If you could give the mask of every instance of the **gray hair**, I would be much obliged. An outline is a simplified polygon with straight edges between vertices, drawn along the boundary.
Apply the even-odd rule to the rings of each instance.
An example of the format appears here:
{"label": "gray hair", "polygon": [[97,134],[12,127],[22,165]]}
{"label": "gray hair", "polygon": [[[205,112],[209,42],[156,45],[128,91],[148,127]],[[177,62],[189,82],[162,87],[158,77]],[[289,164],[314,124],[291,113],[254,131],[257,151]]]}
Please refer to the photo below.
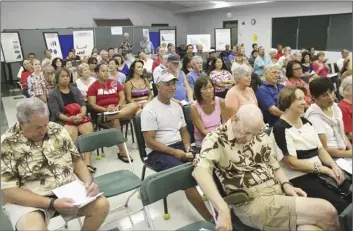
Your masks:
{"label": "gray hair", "polygon": [[277,53],[277,50],[273,48],[271,48],[269,52],[269,54],[273,54]]}
{"label": "gray hair", "polygon": [[34,98],[29,98],[24,100],[24,101],[17,103],[16,108],[17,112],[16,115],[17,119],[19,122],[28,123],[33,115],[44,115],[49,117],[49,113],[48,106],[41,100],[39,98],[33,97]]}
{"label": "gray hair", "polygon": [[283,51],[291,50],[291,47],[287,46],[285,47],[284,47]]}
{"label": "gray hair", "polygon": [[129,33],[124,33],[124,36],[129,36]]}
{"label": "gray hair", "polygon": [[199,62],[202,63],[203,61],[203,59],[199,56],[193,56],[191,60],[191,64],[193,67],[195,62]]}
{"label": "gray hair", "polygon": [[237,82],[242,79],[245,75],[249,75],[251,74],[250,69],[251,68],[247,68],[240,66],[241,67],[236,67],[236,68],[232,70],[233,77],[235,82]]}
{"label": "gray hair", "polygon": [[340,95],[344,97],[345,97],[346,94],[347,96],[347,91],[352,91],[352,76],[348,76],[344,78],[340,86],[339,91]]}
{"label": "gray hair", "polygon": [[264,69],[264,73],[266,73],[275,69],[278,70],[280,70],[279,66],[276,64],[268,64],[270,65],[266,65]]}

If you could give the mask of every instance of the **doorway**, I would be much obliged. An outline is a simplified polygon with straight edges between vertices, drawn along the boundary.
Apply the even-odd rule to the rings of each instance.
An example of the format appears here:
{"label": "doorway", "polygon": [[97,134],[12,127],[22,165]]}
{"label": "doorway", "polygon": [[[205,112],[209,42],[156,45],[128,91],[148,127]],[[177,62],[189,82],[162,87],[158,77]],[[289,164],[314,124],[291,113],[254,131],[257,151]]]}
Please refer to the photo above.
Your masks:
{"label": "doorway", "polygon": [[231,47],[238,44],[238,20],[233,20],[235,21],[223,21],[223,28],[230,28],[231,30]]}

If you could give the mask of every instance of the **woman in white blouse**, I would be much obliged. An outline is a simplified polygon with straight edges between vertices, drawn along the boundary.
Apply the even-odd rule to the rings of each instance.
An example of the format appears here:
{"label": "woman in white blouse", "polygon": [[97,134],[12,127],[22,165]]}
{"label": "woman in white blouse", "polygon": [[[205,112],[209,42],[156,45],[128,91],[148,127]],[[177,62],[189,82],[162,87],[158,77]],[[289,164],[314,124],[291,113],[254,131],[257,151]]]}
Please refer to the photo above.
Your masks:
{"label": "woman in white blouse", "polygon": [[79,77],[76,82],[77,86],[77,87],[81,92],[83,96],[85,101],[87,101],[86,95],[88,90],[89,86],[97,80],[93,77],[91,77],[91,73],[89,64],[83,63],[79,65],[78,69],[78,73]]}

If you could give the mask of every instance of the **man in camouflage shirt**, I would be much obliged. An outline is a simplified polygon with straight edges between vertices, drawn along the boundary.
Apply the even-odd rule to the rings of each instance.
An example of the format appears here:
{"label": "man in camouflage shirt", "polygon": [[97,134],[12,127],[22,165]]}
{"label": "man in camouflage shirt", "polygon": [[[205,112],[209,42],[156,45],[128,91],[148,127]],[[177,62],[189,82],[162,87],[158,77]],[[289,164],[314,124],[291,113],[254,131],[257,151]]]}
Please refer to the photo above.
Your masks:
{"label": "man in camouflage shirt", "polygon": [[123,52],[127,53],[131,53],[133,48],[133,46],[131,42],[129,40],[129,35],[130,34],[126,33],[125,32],[123,40],[120,45],[119,48],[120,48],[124,51]]}

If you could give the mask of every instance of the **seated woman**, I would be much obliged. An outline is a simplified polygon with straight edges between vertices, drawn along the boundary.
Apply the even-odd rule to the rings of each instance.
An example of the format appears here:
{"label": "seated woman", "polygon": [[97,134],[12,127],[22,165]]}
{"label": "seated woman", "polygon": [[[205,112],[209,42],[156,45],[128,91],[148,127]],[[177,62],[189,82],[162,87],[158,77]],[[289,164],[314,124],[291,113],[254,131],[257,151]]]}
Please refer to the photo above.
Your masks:
{"label": "seated woman", "polygon": [[118,71],[125,75],[126,76],[128,76],[129,71],[129,67],[128,66],[124,61],[122,55],[118,54],[116,54],[115,56],[114,54],[114,59],[117,60],[118,63],[117,66]]}
{"label": "seated woman", "polygon": [[210,75],[210,78],[215,86],[216,96],[220,97],[224,99],[229,89],[234,85],[234,81],[230,72],[228,71],[223,59],[219,58],[212,60]]}
{"label": "seated woman", "polygon": [[[98,78],[89,88],[87,92],[87,99],[92,111],[91,112],[92,117],[95,121],[97,118],[97,113],[101,113],[98,119],[98,122],[109,128],[115,128],[120,129],[120,120],[127,120],[131,119],[138,109],[138,103],[132,103],[126,104],[125,96],[123,87],[118,81],[110,79],[109,78],[108,66],[105,64],[99,64],[96,68]],[[129,163],[126,150],[124,144],[119,144],[118,146],[120,151],[117,155],[120,160],[126,163]],[[119,111],[119,113],[112,115],[104,115],[104,112],[113,112],[115,111]]]}
{"label": "seated woman", "polygon": [[216,128],[224,121],[226,121],[225,112],[225,103],[223,99],[215,95],[215,89],[209,77],[199,77],[195,83],[194,91],[196,99],[191,106],[191,118],[195,128],[194,130],[195,144],[197,149],[200,149],[203,138],[210,132]]}
{"label": "seated woman", "polygon": [[70,78],[70,83],[76,83],[77,79],[78,79],[78,75],[75,67],[73,67],[73,61],[69,59],[65,61],[65,67],[68,71],[69,69],[70,75],[69,74]]}
{"label": "seated woman", "polygon": [[314,75],[311,74],[313,70],[312,67],[310,56],[310,53],[308,52],[303,52],[302,57],[301,63],[302,69],[302,77],[301,79],[308,83],[309,82],[311,81],[314,76]]}
{"label": "seated woman", "polygon": [[152,100],[152,93],[148,79],[143,76],[143,62],[139,60],[135,61],[134,61],[130,67],[130,69],[127,82],[125,84],[125,88],[126,98],[128,103],[134,102],[139,104],[140,109],[142,109],[144,105],[145,104],[151,100]]}
{"label": "seated woman", "polygon": [[[63,67],[58,70],[55,74],[56,81],[57,85],[54,89],[52,93],[49,97],[48,105],[50,112],[51,116],[50,120],[57,123],[61,124],[67,130],[71,137],[74,142],[75,142],[79,134],[88,134],[93,132],[93,126],[86,114],[87,109],[84,102],[83,97],[79,89],[71,85],[70,84],[70,71]],[[91,152],[87,153],[84,153],[84,161],[89,169],[93,174],[96,170],[91,164]]]}
{"label": "seated woman", "polygon": [[347,207],[350,202],[342,199],[340,194],[329,188],[324,184],[318,181],[317,174],[324,174],[334,179],[340,185],[344,179],[344,175],[335,162],[327,152],[321,143],[319,138],[311,124],[307,119],[300,117],[304,113],[305,105],[305,93],[306,89],[302,87],[290,86],[285,88],[280,92],[278,100],[280,108],[284,113],[274,126],[271,136],[277,152],[276,157],[292,184],[306,192],[308,197],[320,198],[331,202],[339,214]]}
{"label": "seated woman", "polygon": [[27,83],[28,77],[32,74],[33,70],[31,62],[27,60],[24,60],[22,65],[23,69],[21,75],[20,81],[22,88],[23,93],[28,99],[30,96],[28,92],[28,87]]}
{"label": "seated woman", "polygon": [[233,76],[235,83],[235,84],[227,93],[225,100],[227,119],[231,118],[234,114],[235,115],[238,110],[242,105],[249,104],[258,104],[257,101],[256,97],[253,90],[250,86],[251,80],[251,72],[249,68],[239,67],[233,70]]}
{"label": "seated woman", "polygon": [[63,65],[63,60],[57,57],[58,58],[54,58],[52,61],[51,65],[53,66],[54,70],[58,70],[57,69],[62,67]]}
{"label": "seated woman", "polygon": [[305,108],[306,106],[306,110],[310,104],[311,104],[312,100],[309,88],[309,86],[306,82],[301,79],[303,73],[301,63],[297,61],[289,61],[286,68],[286,75],[288,79],[285,84],[285,86],[301,86],[305,88],[306,90],[306,98],[305,96],[306,103]]}
{"label": "seated woman", "polygon": [[325,53],[323,52],[319,52],[317,57],[319,58],[317,60],[313,62],[312,67],[314,71],[315,71],[318,76],[323,77],[327,77],[327,76],[329,72],[329,68],[326,62],[325,61]]}
{"label": "seated woman", "polygon": [[315,102],[309,107],[305,114],[305,118],[309,120],[313,125],[314,128],[320,139],[323,146],[326,150],[333,158],[348,157],[352,158],[352,146],[347,137],[344,131],[344,127],[342,117],[342,113],[340,109],[334,101],[335,97],[334,86],[329,78],[319,78],[314,80],[310,84],[310,90],[312,94],[313,98]]}
{"label": "seated woman", "polygon": [[97,80],[93,77],[91,77],[91,73],[89,64],[83,63],[78,66],[78,75],[79,77],[76,82],[77,88],[80,90],[83,97],[86,102],[87,102],[87,92],[90,85],[94,83]]}
{"label": "seated woman", "polygon": [[352,76],[348,76],[350,77],[345,78],[342,82],[339,89],[340,93],[343,98],[338,105],[342,112],[344,131],[351,143],[352,141]]}
{"label": "seated woman", "polygon": [[121,84],[124,84],[126,80],[126,75],[121,72],[118,71],[118,64],[119,64],[117,60],[115,59],[110,59],[108,63],[109,70],[110,74],[110,78],[116,80]]}
{"label": "seated woman", "polygon": [[91,72],[90,76],[96,78],[97,76],[96,72],[95,70],[98,63],[98,62],[97,58],[93,57],[90,57],[88,60],[88,64],[90,68],[90,74]]}
{"label": "seated woman", "polygon": [[41,68],[41,64],[40,61],[35,59],[34,61],[33,59],[33,72],[27,79],[28,93],[30,97],[36,97],[40,98],[43,102],[47,102],[47,98],[48,92],[46,85]]}

